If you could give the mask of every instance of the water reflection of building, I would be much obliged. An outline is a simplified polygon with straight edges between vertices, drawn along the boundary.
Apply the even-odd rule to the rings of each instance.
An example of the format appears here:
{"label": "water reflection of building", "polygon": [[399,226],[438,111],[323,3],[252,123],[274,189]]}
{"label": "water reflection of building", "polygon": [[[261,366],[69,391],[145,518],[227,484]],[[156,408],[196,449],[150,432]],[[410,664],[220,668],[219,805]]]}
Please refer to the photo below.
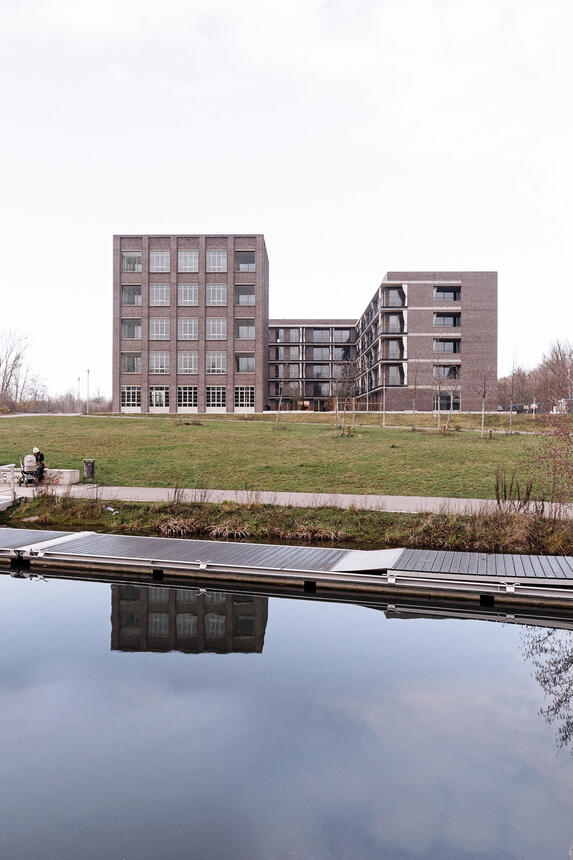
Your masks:
{"label": "water reflection of building", "polygon": [[268,598],[191,588],[144,587],[133,585],[112,585],[111,650],[134,651],[180,651],[188,653],[214,652],[219,653],[239,652],[248,653],[262,653],[268,610]]}

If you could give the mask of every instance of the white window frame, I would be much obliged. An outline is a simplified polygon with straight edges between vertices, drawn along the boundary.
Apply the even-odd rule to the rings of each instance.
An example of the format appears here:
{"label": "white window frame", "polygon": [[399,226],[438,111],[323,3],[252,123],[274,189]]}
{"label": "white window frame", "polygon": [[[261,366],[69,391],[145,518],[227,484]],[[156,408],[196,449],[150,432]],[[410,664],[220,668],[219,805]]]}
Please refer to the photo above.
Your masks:
{"label": "white window frame", "polygon": [[149,388],[149,408],[168,408],[170,400],[170,390],[168,385],[151,385]]}
{"label": "white window frame", "polygon": [[206,407],[207,409],[211,408],[216,409],[226,408],[227,401],[226,394],[226,386],[206,386]]}
{"label": "white window frame", "polygon": [[218,283],[216,284],[206,284],[206,306],[227,306],[227,283]]}
{"label": "white window frame", "polygon": [[149,283],[149,304],[151,307],[166,306],[170,306],[170,285],[165,283],[159,284]]}
{"label": "white window frame", "polygon": [[206,317],[206,340],[227,340],[227,321],[226,317]]}
{"label": "white window frame", "polygon": [[149,273],[170,273],[170,251],[162,250],[149,250]]}
{"label": "white window frame", "polygon": [[149,374],[170,374],[170,355],[169,351],[149,351]]}
{"label": "white window frame", "polygon": [[178,340],[198,340],[198,317],[180,317],[178,320],[178,329],[177,336]]}
{"label": "white window frame", "polygon": [[141,385],[125,385],[121,387],[121,408],[141,408]]}
{"label": "white window frame", "polygon": [[177,372],[180,374],[198,374],[198,351],[178,351],[177,356]]}
{"label": "white window frame", "polygon": [[222,351],[212,352],[208,351],[206,354],[206,365],[205,370],[206,374],[226,374],[227,370],[227,353]]}
{"label": "white window frame", "polygon": [[191,408],[196,409],[198,402],[198,390],[197,386],[178,385],[177,390],[177,402],[178,408]]}
{"label": "white window frame", "polygon": [[208,249],[206,252],[206,273],[227,273],[227,249]]}
{"label": "white window frame", "polygon": [[187,249],[183,250],[178,250],[178,272],[185,273],[197,273],[199,270],[199,253],[198,249]]}
{"label": "white window frame", "polygon": [[[122,251],[122,272],[137,273],[142,271],[142,251]],[[136,262],[133,266],[126,267],[126,257],[130,256],[134,257],[139,256],[139,263]]]}
{"label": "white window frame", "polygon": [[178,283],[178,306],[184,307],[185,306],[198,306],[198,293],[199,289],[198,284],[184,283]]}
{"label": "white window frame", "polygon": [[255,386],[234,386],[234,405],[236,409],[241,408],[246,409],[255,408]]}
{"label": "white window frame", "polygon": [[149,319],[149,340],[170,340],[170,317],[154,317]]}

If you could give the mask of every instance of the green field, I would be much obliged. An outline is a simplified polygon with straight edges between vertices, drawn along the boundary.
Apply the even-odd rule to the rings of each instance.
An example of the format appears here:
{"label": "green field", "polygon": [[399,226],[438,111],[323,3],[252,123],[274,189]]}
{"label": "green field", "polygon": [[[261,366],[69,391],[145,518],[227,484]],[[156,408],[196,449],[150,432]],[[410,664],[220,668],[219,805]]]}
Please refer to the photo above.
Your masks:
{"label": "green field", "polygon": [[332,424],[282,420],[277,429],[273,421],[208,418],[123,416],[0,418],[0,463],[16,462],[36,444],[45,452],[47,464],[55,468],[81,468],[82,457],[96,458],[96,477],[100,484],[135,486],[199,487],[262,490],[493,498],[496,469],[501,466],[524,474],[522,460],[526,447],[536,445],[535,436],[495,433],[492,439],[480,437],[478,433],[451,430],[445,437],[434,432],[416,432],[382,427],[378,424],[358,425],[352,435],[341,437]]}

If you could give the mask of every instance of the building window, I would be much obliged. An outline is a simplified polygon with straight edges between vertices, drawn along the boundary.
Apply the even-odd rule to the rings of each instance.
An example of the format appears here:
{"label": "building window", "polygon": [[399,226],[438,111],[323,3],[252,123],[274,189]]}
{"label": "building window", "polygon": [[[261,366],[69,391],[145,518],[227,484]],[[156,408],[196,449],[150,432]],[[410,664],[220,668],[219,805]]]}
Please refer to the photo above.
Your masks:
{"label": "building window", "polygon": [[122,339],[130,339],[141,340],[141,319],[122,319]]}
{"label": "building window", "polygon": [[388,374],[387,381],[388,386],[399,386],[404,384],[404,373],[402,365],[389,365],[387,369]]}
{"label": "building window", "polygon": [[237,319],[235,322],[235,335],[237,339],[249,340],[255,339],[255,319]]}
{"label": "building window", "polygon": [[141,353],[132,353],[121,353],[121,369],[122,373],[141,373]]}
{"label": "building window", "polygon": [[398,360],[403,358],[403,348],[401,340],[387,340],[387,357],[391,360]]}
{"label": "building window", "polygon": [[315,343],[328,343],[330,340],[330,329],[312,329],[312,341]]}
{"label": "building window", "polygon": [[433,378],[445,380],[446,379],[458,379],[460,375],[460,367],[457,365],[438,365],[433,367]]}
{"label": "building window", "polygon": [[141,386],[121,386],[121,407],[141,407]]}
{"label": "building window", "polygon": [[149,302],[150,306],[170,306],[170,284],[149,284]]}
{"label": "building window", "polygon": [[434,287],[434,301],[442,301],[455,302],[461,300],[461,287]]}
{"label": "building window", "polygon": [[330,394],[330,384],[327,382],[307,382],[305,385],[305,392],[306,396],[315,397],[328,397]]}
{"label": "building window", "polygon": [[149,256],[149,272],[170,272],[170,251],[150,251]]}
{"label": "building window", "polygon": [[166,352],[149,352],[149,372],[152,374],[166,374],[170,372],[170,353],[165,351]]}
{"label": "building window", "polygon": [[388,289],[386,302],[388,307],[403,307],[405,304],[405,297],[404,292],[400,289]]}
{"label": "building window", "polygon": [[227,303],[227,284],[206,284],[206,306],[225,306]]}
{"label": "building window", "polygon": [[226,387],[222,386],[206,386],[206,407],[217,408],[226,407]]}
{"label": "building window", "polygon": [[255,305],[255,285],[235,285],[235,305]]}
{"label": "building window", "polygon": [[330,347],[312,347],[312,359],[315,361],[328,361],[330,358]]}
{"label": "building window", "polygon": [[227,273],[227,250],[208,250],[206,253],[206,272],[216,272]]}
{"label": "building window", "polygon": [[333,347],[333,356],[334,360],[342,360],[346,361],[350,360],[350,347]]}
{"label": "building window", "polygon": [[149,391],[149,407],[169,407],[169,386],[150,386]]}
{"label": "building window", "polygon": [[204,617],[205,631],[205,636],[221,637],[225,635],[225,623],[226,619],[224,615],[212,613],[206,613]]}
{"label": "building window", "polygon": [[227,371],[227,354],[224,352],[206,352],[206,374],[225,374]]}
{"label": "building window", "polygon": [[255,272],[255,251],[235,251],[235,272]]}
{"label": "building window", "polygon": [[330,376],[330,372],[329,365],[312,365],[312,378],[317,379],[328,379]]}
{"label": "building window", "polygon": [[460,411],[460,397],[459,393],[444,392],[440,392],[440,394],[435,394],[433,406],[434,410],[438,410],[439,409],[445,411]]}
{"label": "building window", "polygon": [[176,633],[178,637],[189,636],[197,636],[197,624],[198,616],[190,613],[176,613]]}
{"label": "building window", "polygon": [[461,322],[460,318],[461,314],[434,313],[434,326],[451,327],[459,327]]}
{"label": "building window", "polygon": [[401,333],[403,330],[403,316],[400,314],[387,314],[386,317],[387,322],[386,325],[386,332],[391,333]]}
{"label": "building window", "polygon": [[218,317],[214,318],[206,318],[206,340],[225,340],[227,336],[227,320],[223,317]]}
{"label": "building window", "polygon": [[178,284],[178,306],[194,306],[198,305],[198,284]]}
{"label": "building window", "polygon": [[122,285],[122,305],[139,306],[142,304],[142,292],[141,285]]}
{"label": "building window", "polygon": [[198,401],[197,386],[178,386],[177,391],[177,403],[178,407],[197,407]]}
{"label": "building window", "polygon": [[235,386],[234,391],[234,404],[235,408],[254,408],[255,404],[255,386]]}
{"label": "building window", "polygon": [[122,254],[122,272],[142,272],[142,251],[124,251]]}
{"label": "building window", "polygon": [[235,354],[235,370],[239,373],[255,373],[255,355],[251,353],[247,353],[245,354]]}
{"label": "building window", "polygon": [[156,613],[150,612],[148,615],[148,636],[168,636],[169,632],[169,613]]}
{"label": "building window", "polygon": [[161,317],[159,318],[150,318],[149,323],[149,340],[170,340],[170,319],[166,317]]}
{"label": "building window", "polygon": [[179,374],[198,374],[198,351],[181,351],[177,353],[177,369]]}
{"label": "building window", "polygon": [[197,318],[178,318],[178,340],[198,340],[198,322]]}
{"label": "building window", "polygon": [[434,352],[439,353],[446,353],[455,354],[461,352],[461,341],[459,340],[436,339],[434,342]]}
{"label": "building window", "polygon": [[198,265],[199,263],[199,254],[198,250],[178,250],[178,272],[189,272],[196,273],[199,269]]}

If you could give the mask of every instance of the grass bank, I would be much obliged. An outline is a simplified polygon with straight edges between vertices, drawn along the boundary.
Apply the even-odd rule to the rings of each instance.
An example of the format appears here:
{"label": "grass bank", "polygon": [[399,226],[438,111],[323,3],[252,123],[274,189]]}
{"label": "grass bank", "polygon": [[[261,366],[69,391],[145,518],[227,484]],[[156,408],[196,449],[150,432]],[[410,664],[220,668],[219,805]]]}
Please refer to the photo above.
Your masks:
{"label": "grass bank", "polygon": [[277,428],[273,421],[172,417],[108,416],[62,417],[44,416],[0,419],[0,463],[14,462],[36,444],[45,452],[47,462],[54,467],[79,468],[83,457],[96,458],[96,476],[100,484],[132,486],[171,487],[175,486],[257,490],[467,497],[492,498],[497,467],[519,471],[525,446],[536,446],[536,436],[494,434],[491,439],[473,432],[451,431],[445,436],[432,432],[414,432],[375,425],[358,425],[353,433],[342,437],[332,425],[281,420]]}
{"label": "grass bank", "polygon": [[75,530],[90,530],[112,533],[249,541],[278,542],[332,546],[344,545],[370,549],[401,546],[409,548],[445,549],[455,551],[505,552],[573,555],[573,521],[551,521],[540,516],[502,512],[469,516],[445,514],[403,514],[335,508],[287,508],[267,505],[207,504],[176,504],[104,503],[97,500],[79,500],[42,494],[0,514],[0,523],[17,527]]}

